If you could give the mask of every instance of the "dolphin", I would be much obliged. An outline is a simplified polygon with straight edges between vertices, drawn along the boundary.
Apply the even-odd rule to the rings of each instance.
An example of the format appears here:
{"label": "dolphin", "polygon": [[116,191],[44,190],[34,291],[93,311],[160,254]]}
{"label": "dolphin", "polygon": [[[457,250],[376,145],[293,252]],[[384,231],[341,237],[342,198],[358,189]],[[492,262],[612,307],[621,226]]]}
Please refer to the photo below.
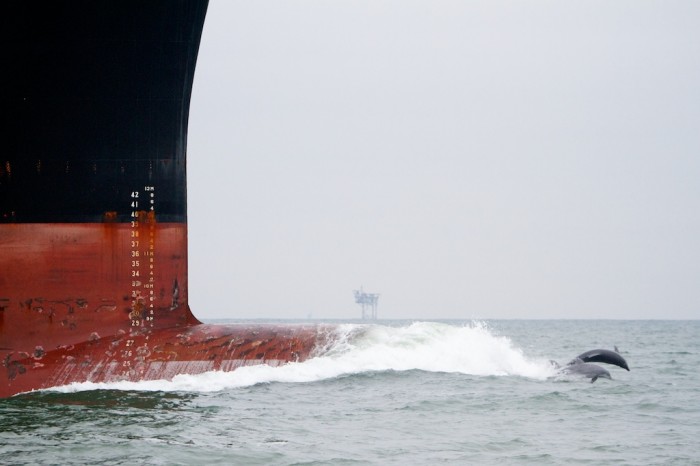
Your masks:
{"label": "dolphin", "polygon": [[591,362],[600,362],[615,365],[630,371],[629,367],[625,359],[618,352],[602,349],[596,349],[584,352],[569,362],[566,366],[562,367],[554,361],[552,361],[553,365],[558,368],[561,374],[574,374],[583,376],[591,379],[591,383],[595,382],[598,378],[603,378],[612,379],[610,373],[602,367]]}
{"label": "dolphin", "polygon": [[570,364],[574,363],[577,359],[584,363],[593,362],[600,362],[615,365],[630,371],[629,367],[626,361],[618,352],[602,349],[594,349],[582,353],[569,363]]}
{"label": "dolphin", "polygon": [[613,379],[608,371],[599,365],[584,362],[580,361],[573,364],[569,363],[566,367],[561,368],[560,373],[565,374],[574,374],[583,376],[591,379],[591,383],[595,382],[599,378]]}

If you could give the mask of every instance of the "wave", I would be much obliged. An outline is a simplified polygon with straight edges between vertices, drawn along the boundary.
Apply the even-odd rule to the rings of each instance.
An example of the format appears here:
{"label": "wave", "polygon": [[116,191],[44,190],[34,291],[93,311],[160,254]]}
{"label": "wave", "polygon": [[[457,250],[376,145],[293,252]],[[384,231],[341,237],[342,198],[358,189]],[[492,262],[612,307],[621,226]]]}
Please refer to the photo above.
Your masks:
{"label": "wave", "polygon": [[328,347],[320,351],[318,356],[302,362],[273,367],[267,365],[245,366],[230,372],[215,371],[194,375],[179,375],[170,380],[100,383],[84,382],[48,389],[52,391],[69,392],[101,389],[155,391],[182,391],[209,392],[273,382],[292,383],[314,382],[349,375],[371,372],[416,370],[431,372],[458,373],[476,376],[519,376],[537,379],[544,379],[553,375],[553,369],[549,361],[528,359],[507,337],[493,335],[484,323],[478,322],[460,326],[431,322],[415,322],[407,326],[395,327],[373,324],[341,324],[335,330],[336,334]]}

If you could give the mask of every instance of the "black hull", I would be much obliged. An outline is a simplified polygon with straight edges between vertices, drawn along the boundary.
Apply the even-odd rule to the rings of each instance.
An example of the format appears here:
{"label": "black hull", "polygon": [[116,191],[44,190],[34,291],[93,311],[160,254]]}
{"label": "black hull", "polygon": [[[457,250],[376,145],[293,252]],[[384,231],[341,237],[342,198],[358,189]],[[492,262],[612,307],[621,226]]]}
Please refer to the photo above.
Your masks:
{"label": "black hull", "polygon": [[186,222],[186,151],[189,104],[196,61],[208,1],[163,0],[153,1],[11,1],[3,3],[1,30],[4,61],[1,86],[3,151],[0,157],[0,222],[78,222],[129,221],[131,216],[128,202],[131,191],[154,185],[158,191],[157,220],[172,222]]}

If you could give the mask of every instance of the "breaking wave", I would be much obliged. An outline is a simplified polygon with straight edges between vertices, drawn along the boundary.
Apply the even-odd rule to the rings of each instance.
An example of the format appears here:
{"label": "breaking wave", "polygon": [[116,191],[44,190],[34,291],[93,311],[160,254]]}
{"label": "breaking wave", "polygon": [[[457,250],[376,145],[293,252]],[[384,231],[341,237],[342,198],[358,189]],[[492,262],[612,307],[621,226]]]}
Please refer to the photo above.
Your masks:
{"label": "breaking wave", "polygon": [[266,365],[245,366],[230,372],[215,371],[194,375],[179,375],[170,380],[158,380],[134,382],[127,381],[107,383],[76,383],[50,389],[51,391],[70,392],[101,389],[154,391],[176,391],[209,392],[273,382],[294,383],[312,382],[349,375],[369,372],[417,370],[431,372],[458,373],[477,376],[518,376],[537,379],[544,379],[553,375],[553,368],[548,361],[528,359],[507,337],[493,335],[484,323],[477,322],[462,326],[431,322],[416,322],[402,327],[361,324],[344,324],[337,327],[337,334],[328,348],[323,350],[321,355],[302,362],[273,367]]}

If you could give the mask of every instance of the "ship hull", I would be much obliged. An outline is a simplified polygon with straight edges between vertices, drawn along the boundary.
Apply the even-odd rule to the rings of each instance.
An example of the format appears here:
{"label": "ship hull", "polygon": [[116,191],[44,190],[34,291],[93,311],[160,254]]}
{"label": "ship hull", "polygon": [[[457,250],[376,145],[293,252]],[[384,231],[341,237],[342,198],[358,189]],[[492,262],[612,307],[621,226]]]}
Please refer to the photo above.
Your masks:
{"label": "ship hull", "polygon": [[[164,379],[213,370],[232,370],[246,364],[277,364],[309,358],[328,333],[319,327],[214,326],[202,324],[193,316],[188,305],[186,152],[189,107],[198,53],[208,0],[8,0],[0,5],[0,45],[4,57],[0,99],[2,153],[0,161],[0,397],[74,382]],[[218,312],[229,310],[227,303],[216,303]]]}

